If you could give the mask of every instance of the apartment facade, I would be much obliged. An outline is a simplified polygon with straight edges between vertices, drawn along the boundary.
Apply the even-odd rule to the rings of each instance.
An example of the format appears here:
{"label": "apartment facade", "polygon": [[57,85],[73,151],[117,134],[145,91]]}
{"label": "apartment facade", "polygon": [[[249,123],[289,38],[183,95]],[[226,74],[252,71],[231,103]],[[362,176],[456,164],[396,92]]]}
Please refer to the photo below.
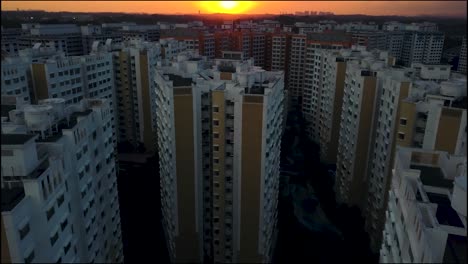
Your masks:
{"label": "apartment facade", "polygon": [[47,44],[52,43],[56,50],[61,50],[68,56],[79,56],[83,55],[83,46],[80,28],[76,25],[72,24],[22,24],[23,34],[18,37],[18,49],[24,49],[33,47],[37,43]]}
{"label": "apartment facade", "polygon": [[113,104],[113,78],[112,55],[107,53],[101,53],[82,56],[64,57],[58,56],[47,59],[42,59],[32,63],[32,73],[34,92],[38,100],[50,98],[61,98],[65,99],[67,104],[77,103],[84,98],[108,98]]}
{"label": "apartment facade", "polygon": [[161,39],[173,39],[185,42],[188,50],[193,50],[197,51],[202,55],[207,57],[211,59],[216,57],[216,41],[217,32],[213,33],[208,32],[203,30],[194,29],[176,28],[178,29],[166,30],[161,30]]}
{"label": "apartment facade", "polygon": [[[380,103],[375,117],[374,140],[371,146],[371,153],[369,157],[367,197],[364,206],[364,213],[366,217],[366,228],[371,236],[371,244],[376,251],[381,241],[381,232],[385,220],[384,216],[388,200],[387,194],[391,183],[391,167],[394,162],[396,146],[415,147],[431,150],[445,151],[455,155],[466,155],[466,130],[466,110],[463,105],[466,98],[466,79],[455,74],[449,80],[446,76],[434,74],[426,74],[424,69],[420,71],[413,69],[393,69],[380,79],[381,91],[379,98]],[[437,68],[434,64],[427,68]],[[434,80],[438,75],[440,80]],[[439,68],[446,68],[442,64]]]}
{"label": "apartment facade", "polygon": [[[324,76],[327,70],[325,64],[325,52],[335,50],[346,48],[350,48],[352,43],[350,35],[337,32],[330,32],[326,33],[312,33],[307,35],[306,49],[305,54],[305,63],[303,67],[303,77],[297,76],[297,94],[302,98],[297,100],[304,116],[306,123],[306,133],[310,139],[318,143],[320,136],[320,129],[319,124],[324,121],[320,119],[320,108],[323,103],[323,89],[325,78]],[[289,78],[288,83],[288,88],[291,86],[293,81]],[[293,104],[295,100],[293,95],[291,96]]]}
{"label": "apartment facade", "polygon": [[466,75],[467,71],[467,51],[466,36],[464,36],[462,40],[462,44],[461,46],[459,59],[458,70],[461,73]]}
{"label": "apartment facade", "polygon": [[156,148],[155,117],[153,113],[155,112],[155,102],[154,85],[153,80],[157,63],[161,61],[161,47],[156,43],[151,43],[139,41],[134,41],[130,42],[124,42],[122,47],[112,53],[113,65],[115,80],[116,96],[118,120],[118,134],[119,142],[128,142],[135,147],[142,144],[148,152],[155,152]]}
{"label": "apartment facade", "polygon": [[[217,59],[212,69],[207,69],[204,59],[189,56],[170,67],[166,67],[156,76],[158,104],[158,142],[161,157],[161,183],[164,224],[172,258],[176,260],[196,260],[206,256],[217,262],[270,262],[275,242],[276,213],[279,179],[279,145],[283,122],[284,82],[282,72],[266,72],[253,65],[253,60],[243,61],[242,52],[225,52],[222,59]],[[182,172],[192,177],[181,178]],[[161,98],[169,98],[169,105]]]}
{"label": "apartment facade", "polygon": [[346,74],[342,108],[340,128],[337,154],[335,191],[337,196],[337,201],[362,208],[362,204],[367,183],[366,174],[367,159],[370,151],[369,147],[372,141],[372,132],[374,120],[374,112],[378,109],[376,105],[379,92],[378,79],[378,75],[389,65],[385,60],[371,59],[366,60],[348,62],[346,69]]}
{"label": "apartment facade", "polygon": [[401,53],[401,57],[398,58],[404,66],[411,66],[412,63],[435,64],[439,64],[442,56],[442,52],[445,38],[444,33],[440,32],[414,31],[404,31],[403,46]]}
{"label": "apartment facade", "polygon": [[2,261],[11,262],[123,262],[119,207],[111,123],[111,106],[107,100],[84,99],[78,104],[66,108],[65,99],[47,99],[36,105],[27,105],[19,109],[10,111],[7,116],[2,116],[2,199],[2,225]]}
{"label": "apartment facade", "polygon": [[20,36],[22,32],[20,28],[3,28],[3,25],[1,28],[1,50],[6,52],[11,55],[14,55],[18,53],[18,42],[17,40],[19,36]]}
{"label": "apartment facade", "polygon": [[323,50],[318,52],[318,56],[323,58],[323,73],[321,76],[323,79],[320,91],[320,104],[317,110],[319,114],[317,125],[318,129],[318,142],[320,145],[320,157],[322,162],[331,164],[335,164],[337,155],[341,119],[345,88],[346,73],[347,65],[353,61],[359,62],[362,60],[373,60],[382,61],[389,65],[393,65],[396,60],[385,52],[374,51],[370,52],[366,51],[365,47],[359,46],[354,46],[350,49],[332,50]]}
{"label": "apartment facade", "polygon": [[31,77],[30,64],[24,60],[20,58],[2,58],[1,71],[1,94],[4,95],[17,97],[21,102],[25,103],[29,103],[33,100],[33,96],[32,92],[29,88],[31,84]]}
{"label": "apartment facade", "polygon": [[412,263],[445,263],[462,261],[466,255],[467,235],[466,212],[466,156],[452,155],[446,152],[425,150],[417,148],[411,148],[401,147],[396,152],[391,188],[389,192],[388,208],[385,213],[386,219],[382,245],[380,251],[380,263],[395,263],[399,262]]}

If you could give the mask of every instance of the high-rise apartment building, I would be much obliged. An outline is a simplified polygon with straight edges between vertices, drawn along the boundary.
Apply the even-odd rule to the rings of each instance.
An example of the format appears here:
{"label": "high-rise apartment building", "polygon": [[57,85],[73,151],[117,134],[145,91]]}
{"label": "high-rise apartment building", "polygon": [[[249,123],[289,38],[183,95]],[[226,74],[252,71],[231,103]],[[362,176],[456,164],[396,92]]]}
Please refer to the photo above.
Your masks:
{"label": "high-rise apartment building", "polygon": [[117,34],[122,35],[123,42],[124,41],[137,40],[151,42],[155,42],[159,41],[160,37],[160,30],[158,25],[124,25],[120,30],[116,32]]}
{"label": "high-rise apartment building", "polygon": [[18,53],[18,42],[17,40],[20,35],[21,37],[22,30],[19,28],[3,28],[3,26],[1,26],[1,48],[2,52],[4,51],[11,55],[14,55]]}
{"label": "high-rise apartment building", "polygon": [[112,54],[105,52],[98,52],[98,53],[82,56],[73,56],[69,57],[59,56],[55,56],[51,58],[38,60],[32,63],[32,74],[34,93],[38,100],[50,98],[61,98],[65,99],[67,104],[77,103],[84,98],[108,98],[112,105],[114,100]]}
{"label": "high-rise apartment building", "polygon": [[161,184],[164,227],[172,260],[200,261],[203,256],[212,258],[216,262],[270,262],[276,238],[276,217],[279,177],[280,138],[283,124],[283,90],[284,84],[282,72],[268,72],[254,66],[252,60],[243,60],[243,52],[225,52],[222,59],[215,60],[213,68],[208,70],[205,60],[180,53],[178,61],[157,71],[156,79],[158,143],[161,160]]}
{"label": "high-rise apartment building", "polygon": [[[302,74],[296,77],[297,83],[296,87],[298,96],[302,96],[300,104],[306,123],[306,132],[310,139],[319,143],[320,133],[320,129],[319,125],[320,119],[320,108],[322,104],[322,91],[324,83],[324,76],[326,70],[324,52],[332,50],[338,50],[351,47],[351,36],[349,35],[337,32],[330,32],[326,33],[312,33],[307,35],[307,39],[304,64]],[[288,81],[288,89],[292,89],[291,86],[294,82],[291,78]],[[292,100],[294,103],[294,96],[291,95]]]}
{"label": "high-rise apartment building", "polygon": [[353,37],[353,45],[359,45],[366,46],[368,50],[378,49],[379,50],[386,50],[391,55],[397,59],[397,63],[409,67],[414,63],[433,64],[439,64],[442,57],[442,53],[444,42],[444,35],[442,32],[432,31],[409,30],[383,31],[371,31],[356,30],[349,32]]}
{"label": "high-rise apartment building", "polygon": [[461,46],[459,59],[458,70],[461,73],[466,75],[467,73],[467,51],[466,36],[464,36],[462,40],[462,44]]}
{"label": "high-rise apartment building", "polygon": [[173,39],[185,42],[187,50],[196,50],[200,54],[209,58],[215,58],[216,53],[215,48],[215,43],[216,33],[210,33],[206,31],[200,30],[180,28],[169,30],[161,30],[161,39]]}
{"label": "high-rise apartment building", "polygon": [[1,95],[15,96],[21,101],[25,103],[31,103],[33,95],[31,90],[29,88],[31,84],[30,65],[28,62],[21,58],[16,57],[14,58],[9,57],[5,58],[2,58],[1,67]]}
{"label": "high-rise apartment building", "polygon": [[1,178],[2,192],[2,262],[26,263],[37,262],[123,262],[120,221],[112,131],[111,108],[108,100],[85,99],[74,105],[67,107],[64,99],[57,98],[40,101],[39,105],[26,105],[17,109],[4,112],[2,107],[2,174]]}
{"label": "high-rise apartment building", "polygon": [[161,63],[161,46],[157,43],[151,43],[138,40],[136,41],[123,42],[121,48],[113,52],[113,71],[114,69],[118,122],[118,132],[119,142],[127,142],[136,147],[141,144],[145,147],[146,151],[155,152],[156,148],[155,118],[154,114],[156,110],[155,105],[155,90],[153,81],[157,63]]}
{"label": "high-rise apartment building", "polygon": [[266,49],[265,49],[267,54],[265,60],[265,69],[273,71],[284,71],[286,80],[288,76],[288,66],[290,61],[288,57],[289,55],[291,39],[291,34],[285,33],[271,33],[267,34]]}
{"label": "high-rise apartment building", "polygon": [[374,119],[374,113],[377,108],[379,90],[378,81],[378,75],[383,73],[384,69],[389,68],[388,58],[383,58],[371,56],[362,60],[348,62],[346,66],[345,80],[337,156],[335,189],[338,201],[344,203],[361,207],[367,183],[366,175],[367,159],[370,149]]}
{"label": "high-rise apartment building", "polygon": [[291,98],[291,103],[298,104],[303,92],[303,87],[305,79],[306,58],[307,46],[307,35],[292,35],[290,39],[290,47],[288,55],[289,55],[288,73],[288,85],[289,95]]}
{"label": "high-rise apartment building", "polygon": [[[385,214],[388,198],[387,194],[390,187],[392,174],[391,169],[394,159],[396,146],[415,147],[431,150],[445,151],[452,155],[466,155],[466,89],[466,79],[455,76],[448,81],[444,81],[424,80],[425,75],[418,72],[409,73],[407,69],[393,69],[380,79],[381,92],[376,112],[373,141],[369,158],[367,196],[364,205],[364,212],[366,219],[366,227],[371,237],[371,244],[376,251],[381,242],[382,231],[385,220]],[[427,77],[435,78],[436,74],[431,74]],[[435,69],[437,66],[431,65]]]}
{"label": "high-rise apartment building", "polygon": [[467,236],[466,213],[466,156],[452,155],[446,152],[425,150],[416,148],[403,148],[396,150],[395,162],[391,187],[389,194],[388,205],[385,213],[386,219],[383,240],[380,250],[380,263],[452,263],[463,262],[466,257]]}
{"label": "high-rise apartment building", "polygon": [[407,66],[411,66],[412,63],[435,64],[439,64],[442,56],[442,52],[444,43],[444,33],[440,32],[412,31],[404,31],[403,46],[401,55],[398,59],[403,65]]}
{"label": "high-rise apartment building", "polygon": [[318,121],[320,152],[321,161],[330,164],[335,164],[337,155],[342,111],[345,86],[347,64],[353,61],[377,59],[385,60],[389,65],[393,65],[395,61],[394,57],[388,56],[388,52],[382,52],[376,51],[370,52],[366,51],[364,47],[354,46],[350,49],[334,50],[324,50],[318,52],[319,56],[323,58],[323,76],[322,87],[320,90],[320,105],[318,109],[319,115]]}

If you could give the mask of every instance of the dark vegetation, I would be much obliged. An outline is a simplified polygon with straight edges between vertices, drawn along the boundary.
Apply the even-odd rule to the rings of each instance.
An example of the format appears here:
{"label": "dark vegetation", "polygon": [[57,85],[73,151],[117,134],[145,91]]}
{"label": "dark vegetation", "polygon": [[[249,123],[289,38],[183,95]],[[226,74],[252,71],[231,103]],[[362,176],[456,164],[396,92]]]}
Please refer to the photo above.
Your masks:
{"label": "dark vegetation", "polygon": [[304,122],[299,112],[290,112],[288,119],[288,128],[283,136],[282,147],[282,164],[290,154],[289,148],[297,135],[300,141],[299,145],[304,157],[294,169],[298,172],[298,176],[289,176],[295,178],[288,181],[301,185],[311,184],[323,210],[330,222],[341,232],[343,237],[334,236],[323,232],[311,232],[298,222],[294,214],[291,200],[283,197],[280,193],[278,215],[278,240],[274,258],[274,263],[374,263],[378,263],[378,257],[370,251],[368,234],[364,230],[364,221],[358,208],[337,204],[333,188],[334,180],[327,172],[334,166],[327,166],[320,163],[318,146],[309,141],[304,132]]}
{"label": "dark vegetation", "polygon": [[159,172],[159,161],[157,157],[152,157],[144,164],[127,163],[119,162],[118,188],[121,217],[122,234],[124,257],[125,263],[146,263],[150,260],[156,260],[156,263],[169,263],[169,257],[161,222],[161,216]]}

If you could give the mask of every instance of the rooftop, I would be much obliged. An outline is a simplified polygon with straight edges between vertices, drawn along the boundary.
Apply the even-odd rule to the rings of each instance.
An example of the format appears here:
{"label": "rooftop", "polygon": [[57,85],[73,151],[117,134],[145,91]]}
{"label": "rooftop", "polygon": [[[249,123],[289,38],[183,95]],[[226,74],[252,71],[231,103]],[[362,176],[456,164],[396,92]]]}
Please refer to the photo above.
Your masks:
{"label": "rooftop", "polygon": [[411,169],[420,170],[420,177],[421,181],[424,185],[436,187],[445,188],[451,189],[453,186],[453,180],[446,179],[443,172],[442,171],[439,167],[433,167],[418,165],[411,165],[410,167]]}
{"label": "rooftop", "polygon": [[51,135],[47,135],[47,137],[45,138],[38,137],[37,142],[55,142],[61,138],[63,134],[62,130],[65,129],[70,129],[76,126],[77,122],[78,122],[77,118],[80,116],[86,116],[90,114],[93,110],[92,109],[88,109],[85,111],[75,112],[70,115],[69,121],[68,122],[66,118],[64,118],[57,123],[58,128],[58,132],[55,132]]}
{"label": "rooftop", "polygon": [[179,87],[190,86],[192,85],[192,78],[185,78],[181,76],[173,74],[164,74],[169,77],[169,81],[170,79],[173,83],[174,88],[175,87]]}
{"label": "rooftop", "polygon": [[4,134],[2,133],[1,137],[2,145],[22,145],[28,141],[36,136],[37,135],[31,134]]}
{"label": "rooftop", "polygon": [[2,188],[1,191],[1,210],[2,212],[6,212],[10,211],[15,208],[18,203],[25,197],[24,188],[20,187],[15,188],[7,189]]}

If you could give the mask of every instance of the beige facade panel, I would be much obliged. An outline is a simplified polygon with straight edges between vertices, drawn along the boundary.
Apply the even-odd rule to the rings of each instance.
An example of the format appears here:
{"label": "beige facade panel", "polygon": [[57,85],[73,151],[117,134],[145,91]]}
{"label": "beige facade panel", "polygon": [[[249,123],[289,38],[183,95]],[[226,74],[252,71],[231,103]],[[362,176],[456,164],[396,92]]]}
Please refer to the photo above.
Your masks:
{"label": "beige facade panel", "polygon": [[223,80],[232,80],[232,73],[228,72],[221,72],[220,75],[220,79]]}
{"label": "beige facade panel", "polygon": [[[398,146],[407,147],[411,147],[412,145],[413,133],[414,135],[413,129],[415,125],[416,119],[416,106],[413,102],[402,101],[399,106],[399,110],[400,120],[398,120],[397,133],[405,133],[404,139],[398,138],[398,134],[395,140]],[[406,124],[402,125],[400,122],[401,118],[406,120]]]}
{"label": "beige facade panel", "polygon": [[435,150],[445,151],[451,154],[454,154],[456,147],[458,136],[458,134],[460,127],[462,115],[462,109],[455,109],[443,108],[440,116],[438,129],[437,132],[435,146]]}
{"label": "beige facade panel", "polygon": [[[35,85],[34,87],[35,91],[36,99],[39,100],[45,99],[49,98],[48,89],[47,77],[46,73],[45,64],[32,64],[32,71],[33,81]],[[38,103],[36,102],[38,101],[34,102],[32,103]]]}
{"label": "beige facade panel", "polygon": [[200,261],[199,250],[199,242],[195,224],[196,220],[195,203],[196,199],[195,194],[195,168],[194,145],[194,127],[193,104],[193,99],[191,95],[178,95],[174,97],[174,124],[177,128],[175,132],[176,154],[177,196],[178,220],[179,235],[176,237],[175,248],[177,258],[175,262],[196,262]]}
{"label": "beige facade panel", "polygon": [[155,145],[155,133],[152,126],[151,101],[150,103],[151,98],[150,93],[150,81],[148,78],[149,75],[148,72],[149,67],[148,62],[148,56],[146,51],[140,53],[140,74],[142,91],[143,107],[143,115],[144,127],[143,142],[145,146],[147,151],[156,152]]}
{"label": "beige facade panel", "polygon": [[260,212],[261,160],[262,146],[263,102],[250,102],[253,101],[261,101],[257,98],[263,99],[263,97],[253,96],[244,96],[244,101],[242,105],[242,142],[241,153],[242,157],[241,164],[241,195],[240,240],[240,247],[238,261],[244,263],[258,263],[262,261],[262,256],[258,254],[258,237]]}
{"label": "beige facade panel", "polygon": [[333,108],[333,116],[331,133],[331,137],[327,151],[327,154],[325,160],[326,163],[335,163],[336,165],[337,160],[337,156],[339,137],[340,125],[341,119],[341,115],[343,100],[344,89],[346,73],[346,62],[337,62],[336,84],[335,91],[334,103]]}
{"label": "beige facade panel", "polygon": [[352,185],[350,189],[350,203],[362,207],[362,203],[364,199],[365,188],[367,180],[365,174],[365,170],[367,165],[369,145],[373,140],[371,139],[372,135],[372,120],[374,111],[374,107],[376,90],[376,77],[366,77],[364,80],[360,115],[359,120],[358,135],[356,144],[355,161],[353,174],[356,179],[352,181]]}

